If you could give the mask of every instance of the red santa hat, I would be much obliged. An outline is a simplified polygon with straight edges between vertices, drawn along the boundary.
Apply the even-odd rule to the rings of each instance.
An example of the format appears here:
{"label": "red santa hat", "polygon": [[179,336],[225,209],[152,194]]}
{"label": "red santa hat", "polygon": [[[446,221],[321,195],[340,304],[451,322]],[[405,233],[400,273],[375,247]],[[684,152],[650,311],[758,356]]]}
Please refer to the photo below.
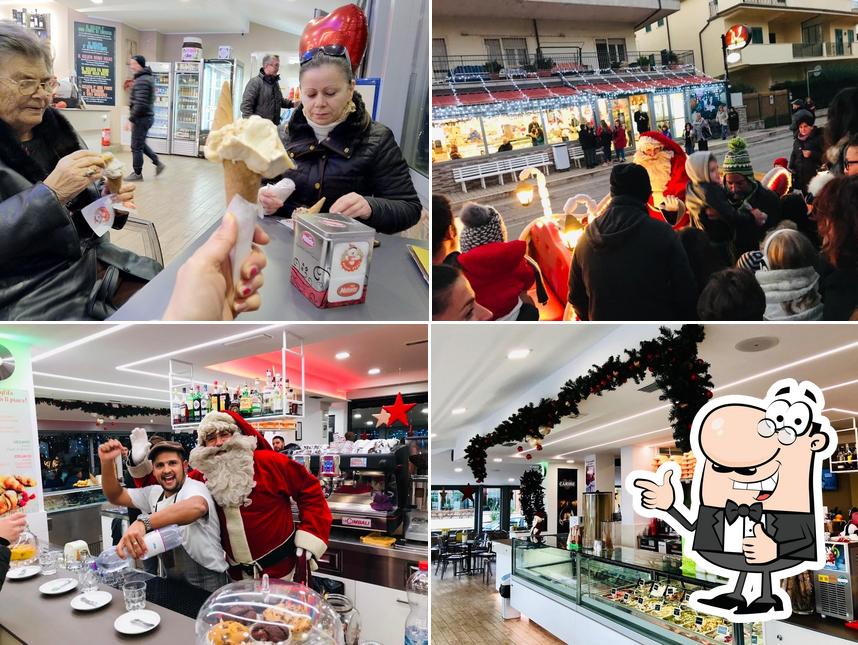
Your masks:
{"label": "red santa hat", "polygon": [[672,195],[684,200],[688,177],[685,171],[685,163],[687,156],[682,147],[672,139],[657,131],[649,131],[641,134],[637,146],[639,150],[660,146],[673,153],[671,172],[671,179],[664,192],[668,195]]}
{"label": "red santa hat", "polygon": [[773,165],[774,166],[778,166],[784,168],[788,168],[788,160],[784,157],[779,157],[774,160]]}
{"label": "red santa hat", "polygon": [[218,411],[212,411],[207,414],[200,423],[197,430],[198,444],[204,446],[206,436],[211,433],[226,430],[233,432],[239,431],[246,436],[254,436],[257,440],[256,450],[274,450],[264,437],[238,413],[231,411],[220,412]]}

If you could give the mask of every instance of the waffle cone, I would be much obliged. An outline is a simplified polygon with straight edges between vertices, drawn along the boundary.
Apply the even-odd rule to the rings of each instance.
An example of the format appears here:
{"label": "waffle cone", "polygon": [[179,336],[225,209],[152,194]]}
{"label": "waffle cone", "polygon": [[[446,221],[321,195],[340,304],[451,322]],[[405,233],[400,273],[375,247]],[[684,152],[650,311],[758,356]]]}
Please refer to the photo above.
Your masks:
{"label": "waffle cone", "polygon": [[234,118],[232,104],[232,91],[229,81],[225,81],[222,87],[217,106],[211,130],[214,131],[218,130],[224,126],[233,122]]}
{"label": "waffle cone", "polygon": [[108,190],[109,194],[119,194],[121,190],[122,182],[122,178],[121,176],[117,178],[107,178],[106,183]]}
{"label": "waffle cone", "polygon": [[258,192],[261,185],[262,176],[249,169],[243,162],[236,162],[225,160],[223,162],[226,197],[226,203],[229,204],[235,195],[240,195],[247,201],[254,204],[258,201]]}

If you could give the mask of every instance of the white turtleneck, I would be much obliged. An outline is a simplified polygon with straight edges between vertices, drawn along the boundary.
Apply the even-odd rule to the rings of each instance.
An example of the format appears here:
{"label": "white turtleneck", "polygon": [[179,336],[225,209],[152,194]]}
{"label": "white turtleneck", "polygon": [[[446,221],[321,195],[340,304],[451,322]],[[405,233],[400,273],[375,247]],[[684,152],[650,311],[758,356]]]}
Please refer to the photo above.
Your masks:
{"label": "white turtleneck", "polygon": [[326,125],[321,125],[314,122],[305,115],[307,122],[313,130],[318,141],[320,142],[327,138],[332,130],[341,123],[345,121],[347,117],[347,115],[336,121]]}

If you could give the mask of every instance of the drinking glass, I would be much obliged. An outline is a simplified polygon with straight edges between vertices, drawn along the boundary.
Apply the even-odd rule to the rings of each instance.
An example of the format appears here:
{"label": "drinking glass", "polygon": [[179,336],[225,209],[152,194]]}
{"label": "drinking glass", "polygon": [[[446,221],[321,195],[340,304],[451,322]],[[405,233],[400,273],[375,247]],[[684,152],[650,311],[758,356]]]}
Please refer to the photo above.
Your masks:
{"label": "drinking glass", "polygon": [[65,561],[65,568],[68,572],[69,576],[73,578],[78,579],[79,575],[83,568],[83,563],[79,560],[72,558],[70,558]]}
{"label": "drinking glass", "polygon": [[98,577],[95,558],[91,557],[87,557],[82,563],[82,567],[78,575],[79,585],[79,590],[84,593],[98,590]]}
{"label": "drinking glass", "polygon": [[123,584],[122,588],[126,609],[127,611],[131,611],[145,608],[146,598],[146,583],[143,581],[131,581]]}
{"label": "drinking glass", "polygon": [[42,567],[41,574],[46,576],[57,574],[57,564],[58,552],[47,548],[40,553],[39,560],[41,567]]}

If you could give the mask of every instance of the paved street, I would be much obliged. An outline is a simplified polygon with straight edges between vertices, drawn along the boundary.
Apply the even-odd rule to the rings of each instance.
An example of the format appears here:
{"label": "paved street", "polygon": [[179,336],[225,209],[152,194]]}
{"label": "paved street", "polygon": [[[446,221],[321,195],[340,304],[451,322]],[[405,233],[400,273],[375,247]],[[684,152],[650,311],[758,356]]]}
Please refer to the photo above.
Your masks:
{"label": "paved street", "polygon": [[[481,190],[473,190],[473,186],[480,187],[476,182],[470,182],[468,194],[458,192],[449,196],[456,206],[470,199],[491,204],[496,207],[504,218],[510,239],[517,238],[527,223],[542,214],[538,196],[528,208],[521,207],[511,190],[515,186],[509,183],[504,187],[496,187],[492,185],[493,180],[487,180],[488,186],[486,193],[491,193],[505,188],[506,192],[496,194],[486,194]],[[574,176],[575,170],[564,173],[552,173],[549,177],[548,187],[554,212],[560,212],[566,200],[573,195],[580,193],[588,194],[598,201],[609,192],[609,182],[610,168],[606,166],[597,171],[584,172],[583,176]],[[774,135],[748,144],[755,171],[767,172],[772,166],[774,160],[779,157],[789,157],[792,145],[792,134],[785,127]],[[726,151],[726,144],[718,140],[709,145],[711,149],[721,163]],[[566,174],[568,179],[553,181]],[[759,133],[752,133],[752,137]]]}

